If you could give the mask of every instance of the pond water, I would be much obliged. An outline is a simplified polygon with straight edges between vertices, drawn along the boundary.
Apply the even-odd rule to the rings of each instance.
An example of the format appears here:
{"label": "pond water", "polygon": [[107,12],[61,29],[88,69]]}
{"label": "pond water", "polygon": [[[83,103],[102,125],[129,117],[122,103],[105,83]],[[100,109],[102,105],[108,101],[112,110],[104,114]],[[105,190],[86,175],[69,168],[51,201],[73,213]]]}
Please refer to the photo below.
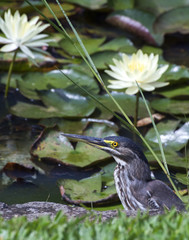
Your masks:
{"label": "pond water", "polygon": [[[74,144],[66,139],[60,137],[60,132],[70,133],[98,137],[121,135],[133,138],[133,134],[124,128],[128,125],[123,122],[123,115],[112,101],[112,99],[93,75],[87,65],[69,39],[76,40],[57,4],[50,0],[50,7],[54,9],[70,38],[65,38],[63,30],[49,26],[45,31],[53,40],[48,47],[43,48],[49,55],[44,55],[40,53],[33,53],[38,66],[34,65],[21,51],[17,54],[12,73],[9,92],[7,100],[3,98],[8,70],[13,57],[13,53],[0,53],[0,124],[0,201],[8,203],[18,203],[30,201],[47,201],[62,202],[59,187],[63,185],[71,199],[78,199],[94,201],[116,194],[113,177],[115,163],[111,157],[106,153],[81,143]],[[170,66],[158,81],[167,84],[150,92],[144,92],[149,108],[155,119],[165,153],[166,160],[175,182],[179,188],[185,190],[185,201],[189,200],[188,187],[189,150],[188,146],[189,134],[189,71],[188,67],[189,51],[187,28],[182,32],[183,23],[188,17],[188,11],[184,12],[181,19],[178,11],[170,12],[174,6],[165,1],[165,6],[161,1],[154,5],[147,6],[145,1],[119,1],[93,1],[70,2],[62,5],[71,19],[106,86],[108,86],[110,78],[106,70],[110,70],[110,65],[121,59],[121,56],[135,54],[139,48],[146,54],[159,55],[159,67]],[[144,100],[139,97],[138,117],[141,125],[137,127],[160,159],[162,159],[157,142],[157,137],[146,109]],[[116,88],[110,93],[133,122],[135,116],[136,96],[125,94],[125,90]],[[0,3],[3,11],[10,7],[26,12],[29,18],[39,14],[32,7],[15,1],[8,3]],[[156,177],[167,183],[167,179],[160,169],[151,152],[144,148],[145,154]],[[36,6],[42,11],[45,16],[55,22],[43,4],[38,1]],[[179,8],[182,3],[178,0],[173,10]],[[172,18],[176,22],[173,28],[172,24]],[[141,140],[137,139],[138,143],[142,145]],[[99,101],[93,101],[95,97]],[[93,96],[92,100],[88,93]]]}

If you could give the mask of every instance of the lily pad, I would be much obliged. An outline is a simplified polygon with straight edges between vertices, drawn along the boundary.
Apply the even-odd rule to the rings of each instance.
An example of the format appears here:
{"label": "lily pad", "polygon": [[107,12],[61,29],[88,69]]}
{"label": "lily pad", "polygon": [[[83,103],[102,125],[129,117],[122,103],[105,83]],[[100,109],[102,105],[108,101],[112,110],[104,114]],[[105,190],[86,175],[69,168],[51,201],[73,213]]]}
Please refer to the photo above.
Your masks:
{"label": "lily pad", "polygon": [[[101,70],[106,69],[108,65],[113,63],[113,58],[119,58],[118,53],[114,51],[102,51],[104,52],[99,52],[94,54],[91,56],[94,63],[97,69]],[[84,62],[82,62],[82,65],[86,66],[86,63]]]}
{"label": "lily pad", "polygon": [[[188,168],[188,160],[185,158],[179,156],[175,151],[171,150],[165,151],[165,156],[167,164],[170,166],[174,167],[174,169],[179,168],[179,169],[181,168],[185,169]],[[151,152],[147,151],[146,150],[145,154],[151,166],[152,164],[152,167],[155,163],[155,166],[159,165],[155,159]],[[160,160],[162,159],[161,154],[159,150],[154,150],[155,154],[157,155]]]}
{"label": "lily pad", "polygon": [[188,14],[189,10],[189,6],[184,6],[182,7],[173,9],[162,14],[158,16],[158,17],[154,23],[154,26],[155,32],[163,34],[168,33],[172,33],[179,32],[185,34],[189,33],[189,16]]}
{"label": "lily pad", "polygon": [[[81,37],[82,39],[82,41],[89,54],[92,54],[99,51],[99,47],[105,40],[105,38],[87,38]],[[66,39],[64,39],[59,42],[61,48],[70,55],[77,56],[81,56],[79,52],[77,50],[73,45],[73,43]],[[78,47],[81,52],[83,52],[83,51],[80,45],[76,41],[75,45],[76,43],[77,49]]]}
{"label": "lily pad", "polygon": [[57,111],[57,110],[52,107],[48,107],[48,108],[41,106],[28,103],[26,103],[18,101],[15,105],[10,108],[10,113],[16,116],[25,118],[38,119],[44,118],[57,117],[62,117],[62,114]]}
{"label": "lily pad", "polygon": [[85,118],[80,120],[75,120],[69,119],[69,120],[61,118],[47,118],[49,119],[44,119],[40,120],[39,124],[47,128],[54,128],[52,127],[57,126],[60,131],[65,132],[73,133],[78,134],[82,134],[83,130],[87,125],[88,123],[88,119]]}
{"label": "lily pad", "polygon": [[123,0],[119,0],[113,1],[115,0],[108,0],[108,5],[115,10],[124,10],[129,8],[133,8],[135,3],[135,1],[133,0],[125,0],[127,1]]}
{"label": "lily pad", "polygon": [[181,97],[185,96],[189,96],[189,86],[175,86],[175,88],[171,87],[173,88],[167,90],[161,91],[159,91],[160,94],[168,98]]}
{"label": "lily pad", "polygon": [[[79,88],[72,83],[68,78],[72,79],[73,81],[77,83],[84,88],[94,94],[96,94],[100,91],[98,85],[94,79],[83,72],[78,70],[68,69],[64,69],[60,71],[59,70],[55,70],[45,73],[28,73],[23,76],[23,79],[18,79],[17,82],[17,86],[20,90],[23,95],[29,98],[34,99],[39,99],[39,97],[36,91],[37,90],[46,90],[54,88],[58,88],[65,89],[70,90],[68,91],[79,93]],[[84,92],[81,93],[84,94]]]}
{"label": "lily pad", "polygon": [[151,107],[156,110],[160,112],[171,114],[175,114],[175,115],[179,114],[182,115],[189,114],[189,102],[186,100],[181,100],[163,99],[156,99],[151,102]]}
{"label": "lily pad", "polygon": [[[62,6],[64,10],[65,11],[66,11],[67,16],[69,16],[73,15],[77,13],[76,7],[73,4],[65,3],[63,4],[62,5]],[[59,6],[57,5],[59,4],[53,3],[49,3],[49,5],[53,12],[55,12],[56,16],[58,19],[63,18],[64,18],[64,16]],[[46,8],[42,9],[42,13],[48,18],[53,18],[54,20],[54,18],[50,11],[45,7]],[[41,18],[43,18],[42,16]]]}
{"label": "lily pad", "polygon": [[166,12],[172,9],[175,9],[181,6],[188,6],[188,1],[186,0],[171,0],[171,3],[170,1],[160,0],[146,0],[140,1],[142,0],[136,0],[135,3],[135,7],[136,7],[141,10],[145,11],[150,12],[155,15],[157,16],[164,12]]}
{"label": "lily pad", "polygon": [[99,47],[99,50],[102,51],[118,51],[125,52],[129,54],[129,53],[131,54],[137,51],[136,50],[136,49],[131,41],[131,40],[128,39],[124,37],[118,37],[120,38],[116,38],[106,43]]}
{"label": "lily pad", "polygon": [[[54,161],[61,162],[68,165],[72,165],[80,167],[84,167],[106,159],[110,158],[110,155],[101,150],[95,148],[83,143],[77,143],[75,150],[72,145],[66,138],[62,136],[60,132],[55,129],[46,129],[38,139],[32,147],[31,151],[31,155],[39,159],[46,159]],[[103,137],[112,135],[116,135],[116,132],[109,127],[105,124],[99,124],[95,123],[90,126],[84,133],[84,135],[91,135],[95,137]]]}
{"label": "lily pad", "polygon": [[[184,147],[187,143],[189,139],[189,122],[186,122],[183,126],[176,130],[177,126],[178,128],[179,121],[175,121],[169,120],[171,121],[161,122],[158,124],[157,125],[158,133],[159,131],[161,141],[164,147],[168,148],[173,149],[176,151],[178,151]],[[158,143],[158,140],[156,136],[155,131],[153,128],[151,128],[146,135],[145,138],[148,140]]]}
{"label": "lily pad", "polygon": [[150,44],[154,45],[161,44],[163,40],[162,36],[154,33],[153,28],[153,23],[155,20],[155,16],[152,15],[152,14],[135,9],[128,9],[126,10],[113,12],[107,19],[107,22],[117,27],[130,32],[140,37],[144,40]]}
{"label": "lily pad", "polygon": [[186,173],[182,174],[184,173],[176,173],[176,179],[183,184],[189,186],[189,178]]}
{"label": "lily pad", "polygon": [[17,102],[15,105],[10,108],[10,112],[14,115],[21,117],[28,118],[38,119],[42,118],[59,117],[75,117],[80,118],[88,116],[94,111],[95,107],[92,101],[86,97],[80,95],[67,92],[61,89],[57,89],[53,91],[41,91],[39,94],[41,99],[47,107],[45,107],[28,103],[21,102]]}
{"label": "lily pad", "polygon": [[74,93],[69,92],[62,89],[52,89],[54,90],[46,91],[42,91],[38,92],[39,96],[42,101],[47,107],[51,107],[60,114],[65,117],[83,117],[88,116],[92,114],[95,108],[94,103],[90,98]]}
{"label": "lily pad", "polygon": [[92,10],[101,9],[99,8],[103,7],[104,4],[107,3],[107,0],[67,0],[67,2],[74,3],[84,7],[88,8]]}
{"label": "lily pad", "polygon": [[[123,109],[125,113],[129,116],[134,116],[135,112],[135,110],[136,96],[134,96],[126,95],[125,93],[121,92],[112,92],[111,94],[120,105]],[[109,97],[110,96],[106,94],[104,95],[103,95],[98,98],[100,102],[110,109],[115,112],[120,113],[120,112],[117,107],[112,101],[113,100]],[[148,116],[148,114],[146,108],[142,99],[140,97],[139,104],[139,117],[142,118]],[[98,108],[101,112],[100,117],[103,118],[109,118],[113,115],[109,111],[105,109],[101,106],[99,104]]]}
{"label": "lily pad", "polygon": [[67,195],[69,195],[71,199],[75,200],[94,201],[99,200],[102,186],[101,178],[101,174],[97,174],[93,176],[79,181],[78,181],[70,179],[60,180],[59,183],[61,186],[62,184],[64,188]]}
{"label": "lily pad", "polygon": [[[112,171],[115,166],[114,162],[107,165],[108,166],[103,167],[103,170],[97,174],[94,175],[88,178],[83,179],[79,181],[69,179],[59,180],[58,184],[63,186],[65,191],[65,194],[69,196],[72,201],[77,200],[81,201],[81,203],[85,201],[91,202],[93,204],[98,205],[97,201],[101,200],[101,206],[103,203],[103,199],[105,205],[108,199],[108,204],[111,204],[111,198],[107,199],[109,197],[110,197],[115,194],[116,194],[116,190],[113,177],[113,171]],[[114,203],[115,199],[112,199],[112,203]],[[116,198],[116,201],[118,201],[118,198]]]}

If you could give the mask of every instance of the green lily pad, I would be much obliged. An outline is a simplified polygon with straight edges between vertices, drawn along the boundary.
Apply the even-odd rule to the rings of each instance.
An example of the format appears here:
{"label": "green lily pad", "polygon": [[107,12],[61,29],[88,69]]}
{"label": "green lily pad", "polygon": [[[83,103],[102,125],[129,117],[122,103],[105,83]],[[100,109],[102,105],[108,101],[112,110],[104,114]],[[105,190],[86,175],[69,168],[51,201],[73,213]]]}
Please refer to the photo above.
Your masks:
{"label": "green lily pad", "polygon": [[[175,151],[171,150],[167,150],[163,153],[165,153],[165,156],[167,164],[175,168],[177,168],[176,167],[180,169],[181,168],[185,169],[188,168],[188,160],[185,158],[180,157]],[[155,165],[159,165],[158,164],[156,160],[152,154],[151,152],[147,151],[146,150],[145,154],[151,166],[152,165],[155,163]],[[159,150],[154,150],[155,154],[157,155],[160,160],[162,159],[161,154]]]}
{"label": "green lily pad", "polygon": [[[39,97],[36,91],[37,90],[46,90],[54,88],[57,88],[66,89],[72,92],[79,93],[80,89],[69,80],[68,78],[72,79],[75,82],[86,89],[87,90],[94,94],[96,94],[99,92],[99,88],[97,83],[94,79],[83,72],[78,70],[68,69],[62,69],[64,70],[58,71],[60,70],[55,70],[45,73],[28,73],[23,76],[23,81],[22,79],[18,79],[17,84],[22,94],[27,97],[33,99],[39,99]],[[64,74],[60,73],[62,71]],[[81,93],[84,94],[84,92]]]}
{"label": "green lily pad", "polygon": [[84,118],[85,119],[77,120],[69,119],[69,120],[61,118],[48,118],[46,119],[41,119],[39,123],[41,125],[47,128],[54,128],[52,127],[57,126],[59,130],[63,132],[67,132],[77,134],[82,134],[83,130],[87,125],[88,123],[88,119]]}
{"label": "green lily pad", "polygon": [[101,174],[96,174],[94,176],[77,181],[72,179],[69,179],[59,180],[59,185],[61,185],[64,187],[66,195],[70,195],[68,196],[73,200],[93,201],[96,201],[102,198],[101,193],[102,183],[101,178]]}
{"label": "green lily pad", "polygon": [[62,113],[60,113],[55,109],[53,107],[49,107],[47,108],[42,106],[26,103],[18,101],[15,105],[10,108],[10,113],[16,116],[25,118],[38,119],[44,118],[57,117],[62,117]]}
{"label": "green lily pad", "polygon": [[183,7],[176,8],[166,12],[158,16],[158,17],[154,23],[154,28],[157,33],[165,34],[166,33],[172,33],[179,32],[184,34],[189,33],[189,16],[188,14],[189,10],[189,6],[181,6]]}
{"label": "green lily pad", "polygon": [[161,0],[146,0],[140,1],[142,0],[136,0],[135,3],[135,7],[136,7],[141,10],[145,11],[150,12],[155,15],[157,16],[164,12],[166,12],[172,9],[175,9],[181,6],[188,6],[188,1],[186,0],[173,0],[169,1]]}
{"label": "green lily pad", "polygon": [[175,115],[179,114],[182,115],[189,114],[189,102],[186,100],[181,100],[163,99],[156,99],[151,102],[151,107],[156,110],[160,112],[171,114],[175,114]]}
{"label": "green lily pad", "polygon": [[[104,52],[99,52],[94,54],[91,56],[94,63],[97,69],[101,70],[106,69],[108,65],[113,63],[113,58],[119,58],[118,53],[114,51],[102,51]],[[86,63],[84,62],[83,61],[82,65],[86,66]]]}
{"label": "green lily pad", "polygon": [[[39,159],[46,159],[54,161],[61,162],[68,165],[72,165],[80,167],[84,167],[106,159],[110,158],[110,155],[103,151],[90,146],[81,142],[77,143],[75,150],[70,142],[66,138],[62,136],[60,132],[55,129],[46,129],[32,147],[31,154]],[[116,135],[115,131],[105,124],[100,124],[95,123],[90,126],[83,134],[96,137],[103,137],[112,135]]]}
{"label": "green lily pad", "polygon": [[[178,128],[179,121],[173,121],[169,120],[171,121],[161,122],[158,124],[157,125],[158,133],[159,131],[161,141],[164,147],[168,148],[173,149],[176,151],[178,151],[184,147],[187,143],[189,139],[189,123],[187,122],[181,127],[180,128],[176,130],[177,126]],[[155,131],[153,128],[151,128],[146,135],[145,138],[148,140],[158,143],[158,140],[156,136]]]}
{"label": "green lily pad", "polygon": [[184,173],[176,173],[176,179],[183,184],[188,186],[189,184],[189,178],[186,173],[182,174]]}
{"label": "green lily pad", "polygon": [[75,117],[80,118],[88,116],[92,114],[95,108],[95,107],[92,101],[86,97],[80,95],[67,92],[61,89],[57,89],[53,91],[44,91],[38,92],[39,95],[41,99],[47,107],[45,107],[28,103],[21,102],[17,102],[15,105],[10,108],[10,112],[14,115],[21,117],[28,118],[38,119],[42,118],[59,117]]}
{"label": "green lily pad", "polygon": [[[121,92],[112,92],[111,94],[120,105],[123,109],[125,113],[129,116],[134,116],[135,112],[135,110],[136,96],[134,96],[126,95],[125,93]],[[112,101],[112,99],[108,96],[110,95],[104,94],[106,95],[102,95],[98,98],[100,102],[110,109],[115,112],[120,113],[120,112],[117,107]],[[139,104],[139,118],[142,118],[148,116],[148,114],[146,108],[142,99],[140,97]],[[105,109],[101,106],[100,105],[96,107],[101,111],[100,118],[110,118],[112,117],[112,113]]]}
{"label": "green lily pad", "polygon": [[115,26],[124,30],[129,31],[136,35],[137,35],[150,44],[154,45],[161,44],[163,40],[162,36],[155,33],[154,34],[153,27],[153,23],[155,20],[155,16],[149,13],[135,9],[128,9],[126,10],[113,12],[109,17],[108,15],[107,22],[108,22]]}
{"label": "green lily pad", "polygon": [[67,0],[67,2],[74,3],[84,7],[88,8],[92,10],[100,9],[106,2],[107,4],[107,0]]}
{"label": "green lily pad", "polygon": [[[65,3],[63,4],[62,5],[62,6],[67,15],[68,16],[69,16],[73,15],[77,13],[76,7],[73,4]],[[56,15],[57,18],[64,18],[64,16],[60,8],[57,3],[49,3],[49,5],[52,10]],[[53,18],[54,20],[54,18],[50,11],[45,7],[46,8],[42,9],[42,13],[48,18]],[[41,17],[42,19],[44,18],[42,17]]]}
{"label": "green lily pad", "polygon": [[[88,178],[83,179],[79,181],[69,179],[59,180],[58,184],[63,186],[65,190],[66,195],[70,195],[69,196],[73,201],[76,200],[86,201],[93,202],[100,200],[102,200],[112,195],[112,194],[116,194],[116,189],[115,187],[113,174],[115,167],[116,163],[114,162],[106,165],[107,166],[102,167],[102,169],[99,173],[92,176]],[[105,205],[105,200],[104,203]]]}
{"label": "green lily pad", "polygon": [[[23,72],[21,73],[32,71],[37,71],[41,70],[46,71],[50,70],[54,67],[57,62],[56,63],[56,59],[49,55],[45,55],[40,53],[34,52],[33,53],[35,58],[35,62],[37,62],[38,66],[34,65],[31,61],[28,61],[28,58],[22,52],[18,52],[17,55],[16,59],[13,66],[13,72]],[[1,71],[4,71],[8,72],[9,67],[11,62],[12,62],[13,55],[11,51],[11,53],[1,53],[0,51],[0,59]]]}
{"label": "green lily pad", "polygon": [[[99,47],[105,40],[105,38],[87,38],[81,37],[82,39],[82,41],[89,54],[92,54],[98,51],[99,51]],[[59,42],[61,48],[70,55],[76,56],[80,56],[80,54],[77,50],[73,45],[73,43],[66,39],[64,39]],[[83,54],[83,51],[80,45],[77,42],[75,43],[77,47]]]}
{"label": "green lily pad", "polygon": [[136,52],[136,49],[133,44],[130,40],[124,37],[118,37],[120,38],[116,38],[106,43],[99,47],[99,50],[102,51],[118,51],[125,52],[129,54],[129,53],[133,54],[132,53]]}
{"label": "green lily pad", "polygon": [[53,107],[60,115],[62,112],[62,116],[67,117],[83,117],[88,116],[92,114],[95,108],[94,103],[90,98],[74,93],[69,92],[62,89],[53,89],[55,90],[44,91],[46,90],[38,92],[40,98],[44,104],[48,107]]}
{"label": "green lily pad", "polygon": [[162,91],[159,91],[160,94],[168,98],[180,97],[183,96],[181,97],[185,96],[189,96],[189,86],[180,86],[182,87],[176,86],[174,89],[173,87],[170,89]]}
{"label": "green lily pad", "polygon": [[113,1],[115,0],[108,0],[108,5],[115,10],[124,10],[129,8],[133,8],[135,3],[135,1],[133,0],[125,0],[127,1],[123,0],[119,0]]}

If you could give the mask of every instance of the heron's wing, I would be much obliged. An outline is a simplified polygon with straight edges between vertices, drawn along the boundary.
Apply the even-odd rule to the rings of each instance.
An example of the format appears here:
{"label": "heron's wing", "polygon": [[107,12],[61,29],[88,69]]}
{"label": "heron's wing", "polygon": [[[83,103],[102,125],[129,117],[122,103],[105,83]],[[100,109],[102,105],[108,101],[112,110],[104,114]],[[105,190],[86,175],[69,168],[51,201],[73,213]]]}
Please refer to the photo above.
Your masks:
{"label": "heron's wing", "polygon": [[147,194],[147,203],[150,209],[157,209],[161,210],[166,209],[164,208],[170,209],[175,206],[178,211],[182,211],[185,210],[185,207],[183,203],[180,199],[166,184],[161,181],[157,180],[152,180],[147,183],[147,188],[146,186]]}

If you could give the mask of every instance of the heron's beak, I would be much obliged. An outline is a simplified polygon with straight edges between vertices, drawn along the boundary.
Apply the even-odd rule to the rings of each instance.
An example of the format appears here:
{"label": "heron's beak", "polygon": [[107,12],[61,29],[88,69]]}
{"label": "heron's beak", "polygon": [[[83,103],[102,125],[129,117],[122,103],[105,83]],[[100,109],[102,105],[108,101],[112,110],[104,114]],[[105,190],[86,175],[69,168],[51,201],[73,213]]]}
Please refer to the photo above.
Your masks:
{"label": "heron's beak", "polygon": [[107,150],[108,145],[102,138],[98,138],[86,136],[81,135],[71,134],[62,133],[61,135],[62,135],[68,138],[73,141],[76,141],[83,142],[92,146],[98,148],[102,150]]}

